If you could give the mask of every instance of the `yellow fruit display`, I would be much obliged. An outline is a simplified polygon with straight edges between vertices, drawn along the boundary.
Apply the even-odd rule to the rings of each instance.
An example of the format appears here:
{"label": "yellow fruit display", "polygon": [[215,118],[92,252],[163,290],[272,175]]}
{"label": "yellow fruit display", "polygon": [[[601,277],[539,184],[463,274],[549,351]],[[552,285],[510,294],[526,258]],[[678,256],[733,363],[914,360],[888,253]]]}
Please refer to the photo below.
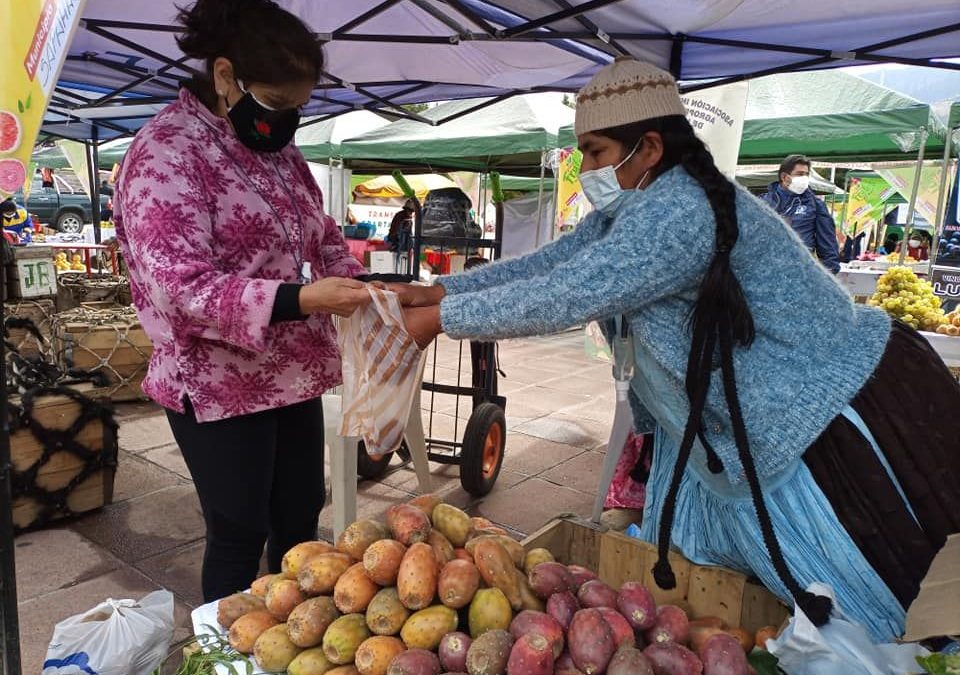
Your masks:
{"label": "yellow fruit display", "polygon": [[947,314],[944,318],[944,323],[936,328],[936,333],[956,337],[960,337],[960,308]]}
{"label": "yellow fruit display", "polygon": [[919,279],[910,268],[899,266],[891,268],[878,279],[875,294],[869,299],[869,304],[883,309],[889,314],[916,329],[927,331],[936,331],[947,320],[940,306],[940,298],[934,294],[932,286],[928,281]]}

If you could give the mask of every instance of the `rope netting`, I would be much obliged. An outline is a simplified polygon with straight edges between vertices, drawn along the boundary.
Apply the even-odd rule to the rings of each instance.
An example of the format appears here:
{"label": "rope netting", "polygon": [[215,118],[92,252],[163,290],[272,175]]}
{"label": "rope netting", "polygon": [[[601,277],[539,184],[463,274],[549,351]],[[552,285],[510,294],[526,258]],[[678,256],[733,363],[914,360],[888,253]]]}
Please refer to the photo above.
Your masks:
{"label": "rope netting", "polygon": [[130,283],[125,277],[117,275],[95,275],[90,277],[80,274],[63,274],[58,277],[58,283],[57,306],[62,312],[92,302],[105,302],[123,305],[130,305]]}
{"label": "rope netting", "polygon": [[140,384],[147,370],[152,348],[133,307],[127,306],[99,307],[83,306],[58,314],[54,321],[54,336],[57,361],[71,372],[80,371],[104,374],[109,382],[106,392],[113,400],[131,400],[143,398]]}
{"label": "rope netting", "polygon": [[53,320],[56,310],[54,301],[46,299],[10,301],[4,303],[4,336],[7,342],[7,349],[14,351],[24,357],[40,356],[47,360],[52,357],[51,337]]}

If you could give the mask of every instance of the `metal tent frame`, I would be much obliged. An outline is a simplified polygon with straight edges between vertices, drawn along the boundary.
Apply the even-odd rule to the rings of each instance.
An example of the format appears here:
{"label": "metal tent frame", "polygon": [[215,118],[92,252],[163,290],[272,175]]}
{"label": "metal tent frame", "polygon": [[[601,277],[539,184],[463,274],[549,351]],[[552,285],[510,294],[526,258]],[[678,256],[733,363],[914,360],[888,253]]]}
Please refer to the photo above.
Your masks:
{"label": "metal tent frame", "polygon": [[[418,54],[424,63],[404,64],[414,70],[436,65],[433,77],[364,78],[358,63],[335,59],[325,82],[316,88],[307,114],[335,114],[357,109],[381,109],[401,117],[424,120],[400,107],[405,104],[458,98],[499,97],[530,91],[577,91],[599,67],[621,54],[630,54],[668,69],[691,90],[779,72],[869,63],[899,63],[960,71],[960,65],[939,60],[960,56],[960,4],[953,0],[928,0],[907,6],[897,0],[849,0],[841,10],[830,0],[810,0],[799,18],[769,0],[717,0],[708,8],[693,0],[354,0],[350,2],[281,0],[282,4],[314,21],[340,16],[340,25],[318,31],[332,51],[343,51],[351,45],[379,46],[384,66]],[[110,0],[88,0],[81,24],[45,118],[43,136],[83,140],[93,161],[100,142],[135,133],[200,67],[172,49],[174,0],[119,4]],[[20,675],[20,666],[10,493],[9,428],[4,409],[0,409],[4,426],[0,439],[0,616],[2,621],[4,673]],[[397,16],[412,18],[419,30],[396,32]],[[479,67],[468,73],[470,65],[486,57],[485,66],[502,68],[484,78]],[[861,46],[852,41],[858,31],[876,37],[874,41]],[[118,15],[144,17],[140,22],[106,17]],[[97,180],[92,183],[94,208],[99,204]],[[797,44],[786,44],[774,38],[789,34]],[[94,227],[99,234],[99,218],[94,213]]]}

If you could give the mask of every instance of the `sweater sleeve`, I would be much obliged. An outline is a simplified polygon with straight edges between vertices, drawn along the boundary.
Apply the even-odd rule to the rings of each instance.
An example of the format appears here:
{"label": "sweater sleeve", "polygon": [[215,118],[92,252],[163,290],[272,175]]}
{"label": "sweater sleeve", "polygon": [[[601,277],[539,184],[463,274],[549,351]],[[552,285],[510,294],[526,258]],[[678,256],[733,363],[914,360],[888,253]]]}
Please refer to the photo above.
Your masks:
{"label": "sweater sleeve", "polygon": [[529,279],[545,274],[563,261],[568,259],[590,242],[598,238],[605,219],[593,212],[585,218],[572,232],[524,256],[496,262],[495,264],[481,266],[468,273],[446,276],[439,280],[448,295],[477,292],[482,290],[499,286],[516,280]]}
{"label": "sweater sleeve", "polygon": [[441,304],[441,320],[444,330],[454,338],[491,340],[552,333],[581,323],[635,310],[660,300],[689,285],[704,274],[713,246],[714,218],[702,190],[678,185],[677,175],[665,174],[662,185],[631,197],[602,238],[586,245],[538,276],[512,281],[478,292],[467,292],[445,297]]}
{"label": "sweater sleeve", "polygon": [[118,227],[124,232],[120,241],[134,281],[153,307],[179,333],[225,342],[252,351],[262,351],[268,345],[272,307],[281,281],[243,277],[225,272],[218,267],[214,250],[215,237],[210,213],[204,204],[215,200],[203,186],[199,171],[178,170],[181,154],[178,149],[144,139],[133,145],[126,159],[117,204]]}

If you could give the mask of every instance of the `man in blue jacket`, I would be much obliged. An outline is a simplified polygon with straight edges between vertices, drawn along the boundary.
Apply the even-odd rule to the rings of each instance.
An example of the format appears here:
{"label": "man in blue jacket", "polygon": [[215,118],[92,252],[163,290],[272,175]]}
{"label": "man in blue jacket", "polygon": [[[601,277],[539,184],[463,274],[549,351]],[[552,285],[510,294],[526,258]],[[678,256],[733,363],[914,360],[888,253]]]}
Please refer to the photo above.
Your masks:
{"label": "man in blue jacket", "polygon": [[790,224],[810,251],[817,256],[823,266],[835,274],[840,270],[840,256],[834,221],[823,201],[814,195],[809,186],[811,162],[806,156],[794,154],[785,158],[779,169],[779,182],[772,183],[763,198],[780,215]]}

